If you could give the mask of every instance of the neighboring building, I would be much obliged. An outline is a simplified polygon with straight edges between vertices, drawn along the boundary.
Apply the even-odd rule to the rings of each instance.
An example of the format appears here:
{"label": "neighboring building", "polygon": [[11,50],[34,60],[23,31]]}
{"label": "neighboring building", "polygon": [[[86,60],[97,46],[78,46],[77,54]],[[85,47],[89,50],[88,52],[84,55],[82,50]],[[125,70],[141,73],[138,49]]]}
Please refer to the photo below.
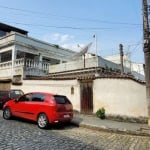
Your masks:
{"label": "neighboring building", "polygon": [[[62,64],[58,64],[52,65],[50,67],[50,73],[55,73],[59,72],[72,70],[86,68],[95,67],[93,68],[101,67],[106,68],[112,70],[121,70],[120,61],[120,55],[115,55],[104,58],[100,57],[102,56],[97,56],[93,54],[86,53],[84,58],[83,56],[83,58],[76,61],[70,61]],[[145,80],[143,65],[143,64],[130,63],[132,62],[129,59],[128,55],[125,55],[124,60],[124,73],[127,74],[133,75],[136,79],[143,80]]]}
{"label": "neighboring building", "polygon": [[[126,74],[127,72],[131,72],[132,75],[139,79],[144,80],[145,80],[145,76],[143,64],[141,63],[137,63],[133,62],[130,60],[130,56],[129,53],[125,53],[127,54],[124,54],[123,59],[123,63],[125,70]],[[120,65],[120,55],[118,54],[114,55],[112,55],[105,57],[105,59]]]}

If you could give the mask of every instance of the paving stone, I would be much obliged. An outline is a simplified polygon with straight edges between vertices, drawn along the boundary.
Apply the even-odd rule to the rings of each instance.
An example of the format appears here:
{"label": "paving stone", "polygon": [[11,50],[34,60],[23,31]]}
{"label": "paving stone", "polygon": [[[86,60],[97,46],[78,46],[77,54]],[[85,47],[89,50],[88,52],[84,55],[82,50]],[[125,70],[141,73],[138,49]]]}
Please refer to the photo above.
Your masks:
{"label": "paving stone", "polygon": [[21,120],[16,119],[10,120],[4,120],[0,115],[0,150],[55,150],[130,150],[150,150],[150,137],[143,136],[129,135],[106,132],[93,130],[80,127],[76,127],[71,125],[55,126],[47,130],[43,130],[39,129],[35,123],[33,123]]}

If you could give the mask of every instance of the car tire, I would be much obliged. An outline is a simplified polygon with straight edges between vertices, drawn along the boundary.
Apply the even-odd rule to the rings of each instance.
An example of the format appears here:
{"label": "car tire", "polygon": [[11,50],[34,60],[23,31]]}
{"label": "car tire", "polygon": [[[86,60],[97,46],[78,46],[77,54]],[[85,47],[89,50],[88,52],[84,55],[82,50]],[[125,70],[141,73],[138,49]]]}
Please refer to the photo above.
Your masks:
{"label": "car tire", "polygon": [[47,115],[44,113],[40,113],[42,114],[39,114],[37,119],[38,127],[42,129],[46,129],[48,127],[49,123],[49,121]]}
{"label": "car tire", "polygon": [[12,116],[11,111],[9,107],[5,107],[7,108],[4,108],[3,114],[3,118],[7,120],[9,120]]}

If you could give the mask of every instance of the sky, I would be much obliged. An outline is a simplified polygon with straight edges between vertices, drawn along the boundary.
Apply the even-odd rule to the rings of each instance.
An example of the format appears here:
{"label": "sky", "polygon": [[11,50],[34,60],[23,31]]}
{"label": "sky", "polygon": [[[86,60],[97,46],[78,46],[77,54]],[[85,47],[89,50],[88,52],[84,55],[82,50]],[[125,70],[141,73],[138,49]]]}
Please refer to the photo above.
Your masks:
{"label": "sky", "polygon": [[[94,53],[104,57],[112,55],[119,54],[119,44],[123,44],[124,53],[129,53],[131,57],[131,62],[144,63],[143,42],[142,0],[42,0],[44,1],[36,0],[0,0],[0,22],[14,26],[30,32],[27,34],[31,37],[67,48],[76,51],[80,51],[80,49],[92,41],[92,45],[88,53]],[[96,35],[94,39],[93,35]]]}

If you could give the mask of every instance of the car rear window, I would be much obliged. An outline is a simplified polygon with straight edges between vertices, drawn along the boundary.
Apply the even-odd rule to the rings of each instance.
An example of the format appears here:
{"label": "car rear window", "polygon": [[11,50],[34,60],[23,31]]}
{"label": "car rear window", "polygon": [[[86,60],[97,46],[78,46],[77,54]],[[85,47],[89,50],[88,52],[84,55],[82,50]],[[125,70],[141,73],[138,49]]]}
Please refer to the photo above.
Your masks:
{"label": "car rear window", "polygon": [[71,103],[67,97],[65,96],[58,95],[54,95],[55,100],[57,104],[70,104]]}

